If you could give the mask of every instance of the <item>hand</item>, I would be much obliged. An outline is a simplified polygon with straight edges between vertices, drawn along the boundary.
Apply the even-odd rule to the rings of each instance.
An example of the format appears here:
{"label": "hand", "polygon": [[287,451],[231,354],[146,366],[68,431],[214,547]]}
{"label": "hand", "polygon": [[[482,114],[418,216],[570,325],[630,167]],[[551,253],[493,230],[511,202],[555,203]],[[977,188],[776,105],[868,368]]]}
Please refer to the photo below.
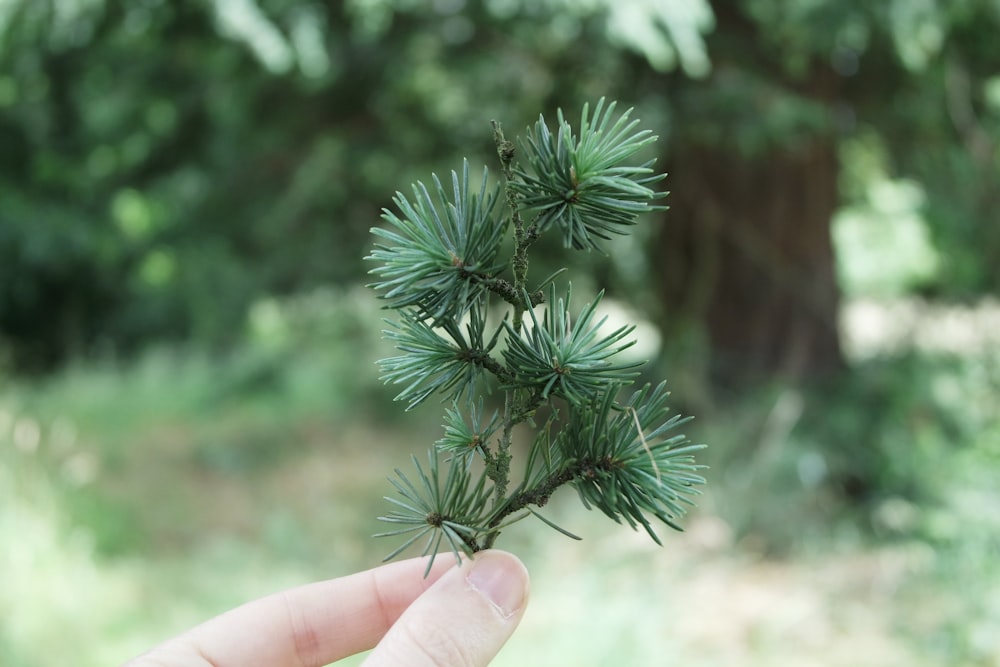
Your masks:
{"label": "hand", "polygon": [[130,661],[123,667],[318,667],[374,647],[364,665],[421,667],[486,666],[509,638],[522,617],[528,596],[528,575],[522,563],[513,555],[499,551],[484,551],[456,567],[453,556],[439,555],[426,579],[423,575],[427,562],[424,558],[412,559],[336,579],[306,585],[251,602],[219,616]]}

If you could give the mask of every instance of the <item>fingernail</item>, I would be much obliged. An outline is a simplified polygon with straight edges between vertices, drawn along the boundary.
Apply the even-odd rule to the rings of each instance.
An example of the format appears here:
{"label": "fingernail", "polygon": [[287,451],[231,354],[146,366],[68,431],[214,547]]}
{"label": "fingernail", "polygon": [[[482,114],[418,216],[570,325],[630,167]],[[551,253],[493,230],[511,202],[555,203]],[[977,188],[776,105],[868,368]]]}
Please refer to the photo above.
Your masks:
{"label": "fingernail", "polygon": [[528,579],[526,570],[521,562],[512,555],[502,552],[482,552],[476,556],[467,577],[468,584],[489,600],[498,610],[504,618],[508,618],[517,612],[523,604],[526,596]]}

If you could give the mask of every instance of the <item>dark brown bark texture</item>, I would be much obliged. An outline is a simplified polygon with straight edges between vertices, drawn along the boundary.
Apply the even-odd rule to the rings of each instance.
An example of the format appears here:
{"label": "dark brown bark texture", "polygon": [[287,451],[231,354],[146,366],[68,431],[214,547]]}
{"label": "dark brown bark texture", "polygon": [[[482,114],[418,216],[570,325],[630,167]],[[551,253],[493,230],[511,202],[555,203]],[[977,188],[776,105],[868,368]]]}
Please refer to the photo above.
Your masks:
{"label": "dark brown bark texture", "polygon": [[[711,80],[680,83],[679,97],[696,102],[680,104],[669,148],[669,212],[654,252],[668,334],[692,325],[702,327],[710,356],[707,365],[715,387],[736,388],[772,379],[805,380],[829,375],[844,367],[837,326],[839,295],[831,236],[831,221],[838,204],[837,134],[833,123],[837,83],[827,63],[815,62],[804,76],[789,77],[772,55],[763,52],[748,23],[720,12],[719,32],[737,38],[720,46]],[[789,101],[816,115],[777,133],[767,114]],[[733,80],[732,92],[710,97],[698,90],[721,90]],[[762,137],[748,143],[746,137]]]}
{"label": "dark brown bark texture", "polygon": [[722,383],[778,377],[797,379],[827,374],[844,366],[836,327],[839,298],[829,224],[837,204],[837,166],[835,146],[829,141],[812,141],[805,145],[748,159],[719,149],[696,147],[673,155],[669,220],[659,240],[659,279],[666,311],[673,321],[702,322],[709,341],[712,375]]}

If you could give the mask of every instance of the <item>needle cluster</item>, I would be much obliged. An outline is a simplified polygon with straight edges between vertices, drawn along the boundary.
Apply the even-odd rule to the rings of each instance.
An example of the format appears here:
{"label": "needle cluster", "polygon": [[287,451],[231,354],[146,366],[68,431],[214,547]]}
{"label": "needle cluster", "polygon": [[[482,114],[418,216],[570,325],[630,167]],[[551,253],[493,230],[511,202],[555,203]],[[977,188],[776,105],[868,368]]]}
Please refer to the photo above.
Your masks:
{"label": "needle cluster", "polygon": [[[586,104],[576,131],[559,111],[555,131],[541,117],[522,144],[526,169],[518,165],[516,148],[494,122],[494,133],[504,184],[491,189],[486,168],[478,188],[470,187],[469,164],[451,175],[450,193],[434,175],[432,188],[416,183],[410,197],[396,193],[396,211],[384,210],[385,227],[371,230],[378,240],[368,259],[375,262],[373,287],[397,315],[384,333],[400,354],[380,361],[383,381],[401,386],[396,398],[412,409],[434,394],[445,400],[444,435],[430,450],[426,467],[414,458],[414,473],[395,472],[392,510],[380,518],[394,527],[380,536],[402,536],[403,542],[387,559],[422,541],[425,555],[447,548],[467,555],[492,546],[505,526],[531,515],[572,538],[573,534],[538,513],[558,487],[574,486],[584,504],[634,528],[641,527],[659,544],[650,516],[675,529],[703,479],[692,454],[699,448],[676,430],[687,420],[669,413],[665,385],[645,386],[622,398],[643,364],[621,360],[618,354],[635,343],[630,324],[605,333],[599,311],[602,294],[575,310],[570,285],[557,297],[556,273],[535,284],[528,283],[529,248],[543,235],[555,229],[568,249],[601,250],[601,243],[626,232],[642,213],[665,208],[652,203],[665,195],[648,187],[665,177],[652,169],[652,162],[632,164],[636,155],[657,138],[602,98],[591,113]],[[511,446],[515,427],[522,424],[536,429],[518,481],[513,487]],[[509,236],[513,241],[509,262],[501,258]]]}

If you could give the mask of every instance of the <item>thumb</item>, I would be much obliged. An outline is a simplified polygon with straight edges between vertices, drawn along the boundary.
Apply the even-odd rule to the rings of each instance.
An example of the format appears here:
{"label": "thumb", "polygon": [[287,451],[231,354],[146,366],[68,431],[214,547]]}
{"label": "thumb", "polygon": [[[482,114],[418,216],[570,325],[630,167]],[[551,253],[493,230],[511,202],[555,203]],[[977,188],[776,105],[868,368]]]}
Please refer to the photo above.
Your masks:
{"label": "thumb", "polygon": [[404,612],[364,663],[366,667],[485,667],[512,634],[521,619],[528,597],[528,574],[523,564],[513,555],[500,551],[484,551],[445,574]]}

